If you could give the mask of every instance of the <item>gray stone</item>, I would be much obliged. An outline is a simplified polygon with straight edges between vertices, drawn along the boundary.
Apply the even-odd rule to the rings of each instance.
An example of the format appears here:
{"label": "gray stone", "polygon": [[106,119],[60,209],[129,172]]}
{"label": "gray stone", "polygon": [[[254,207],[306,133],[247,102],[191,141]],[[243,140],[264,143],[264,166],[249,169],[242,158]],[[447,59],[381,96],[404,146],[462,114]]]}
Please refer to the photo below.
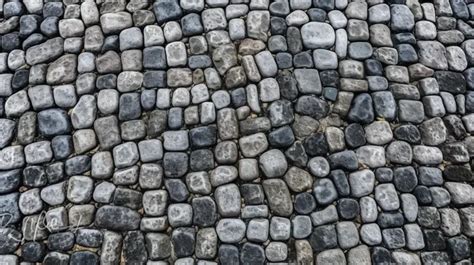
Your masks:
{"label": "gray stone", "polygon": [[267,246],[265,250],[265,253],[268,260],[272,262],[277,262],[286,260],[287,256],[288,248],[286,244],[281,242],[270,242]]}
{"label": "gray stone", "polygon": [[62,38],[57,37],[48,40],[41,44],[32,47],[26,50],[26,54],[25,58],[27,63],[30,65],[34,65],[49,62],[56,59],[62,55],[63,53],[64,42]]}
{"label": "gray stone", "polygon": [[417,44],[419,48],[419,62],[428,67],[436,69],[443,70],[448,68],[448,63],[446,57],[446,50],[442,44],[436,41],[418,41]]}
{"label": "gray stone", "polygon": [[290,189],[295,192],[302,192],[311,189],[313,182],[311,175],[307,172],[306,171],[296,167],[291,167],[287,172],[284,177],[285,182],[286,182]]}
{"label": "gray stone", "polygon": [[225,243],[238,243],[244,238],[246,230],[246,226],[244,222],[242,220],[238,219],[227,218],[223,218],[217,223],[216,230],[219,240]]}
{"label": "gray stone", "polygon": [[240,193],[238,187],[234,184],[226,184],[228,185],[221,186],[216,189],[215,194],[216,202],[218,207],[219,213],[223,216],[228,217],[232,217],[240,215],[241,205],[241,198]]}
{"label": "gray stone", "polygon": [[164,139],[163,146],[166,150],[173,151],[183,151],[187,149],[189,147],[188,132],[183,130],[184,131],[168,131],[163,134]]}
{"label": "gray stone", "polygon": [[303,41],[304,46],[311,49],[324,48],[329,48],[334,45],[336,39],[334,30],[329,24],[318,22],[310,22],[306,24],[301,28],[301,34]]}
{"label": "gray stone", "polygon": [[94,201],[101,203],[107,203],[111,202],[113,193],[114,193],[115,189],[115,185],[109,182],[104,181],[97,185],[93,193],[93,197]]}
{"label": "gray stone", "polygon": [[293,206],[288,188],[283,180],[279,179],[268,179],[263,181],[263,186],[271,211],[276,214],[282,216],[289,216],[293,211]]}
{"label": "gray stone", "polygon": [[52,62],[48,67],[46,78],[48,84],[57,85],[65,83],[70,83],[76,80],[77,55],[68,54],[70,55],[65,55]]}
{"label": "gray stone", "polygon": [[338,215],[336,207],[334,205],[330,205],[325,208],[319,211],[314,211],[316,212],[311,213],[311,217],[313,225],[314,226],[318,226],[334,222],[338,220]]}
{"label": "gray stone", "polygon": [[251,135],[242,137],[239,139],[239,143],[240,149],[242,153],[245,157],[255,157],[260,154],[264,152],[268,147],[268,142],[266,137],[264,133],[258,133]]}
{"label": "gray stone", "polygon": [[67,199],[72,202],[75,203],[85,203],[89,201],[91,199],[93,190],[93,181],[91,178],[83,176],[74,176],[69,179],[68,183],[67,192]]}
{"label": "gray stone", "polygon": [[31,105],[26,91],[22,90],[12,95],[5,101],[4,110],[7,117],[16,117],[20,116],[25,112],[30,109]]}
{"label": "gray stone", "polygon": [[424,110],[423,105],[421,102],[412,100],[400,100],[398,104],[398,116],[400,120],[415,123],[417,124],[422,122],[424,118]]}
{"label": "gray stone", "polygon": [[168,206],[167,213],[169,223],[172,227],[176,227],[187,226],[191,224],[193,215],[193,210],[190,204],[182,203],[177,203],[175,204],[171,204]]}
{"label": "gray stone", "polygon": [[357,245],[359,242],[359,234],[356,226],[354,222],[343,221],[345,222],[341,222],[337,223],[336,227],[339,246],[344,249],[348,249],[353,247]]}
{"label": "gray stone", "polygon": [[349,182],[351,186],[351,194],[356,197],[361,197],[369,194],[373,191],[375,182],[375,176],[373,172],[370,170],[366,169],[360,171],[354,172],[350,174],[349,175]]}
{"label": "gray stone", "polygon": [[124,29],[131,27],[133,23],[132,18],[130,14],[122,11],[123,12],[108,13],[101,15],[100,19],[100,23],[103,31],[106,34],[117,33]]}
{"label": "gray stone", "polygon": [[294,71],[294,75],[296,79],[298,86],[299,91],[304,94],[321,94],[322,90],[322,87],[318,71],[313,69],[295,69]]}
{"label": "gray stone", "polygon": [[375,198],[377,202],[383,210],[388,211],[397,210],[400,206],[400,204],[397,193],[393,184],[379,184],[375,189]]}
{"label": "gray stone", "polygon": [[264,41],[267,41],[268,36],[267,33],[268,30],[270,25],[270,13],[267,11],[252,11],[248,13],[247,18],[247,33],[249,37],[257,39]]}
{"label": "gray stone", "polygon": [[406,5],[401,5],[395,4],[397,5],[391,5],[391,29],[394,31],[408,31],[412,30],[415,24],[414,19],[414,15]]}
{"label": "gray stone", "polygon": [[255,55],[255,61],[257,65],[261,75],[264,77],[271,77],[276,75],[277,73],[278,68],[276,63],[272,55],[269,51],[263,51]]}
{"label": "gray stone", "polygon": [[119,168],[134,165],[139,159],[139,154],[137,146],[134,142],[128,142],[121,144],[113,148],[113,152],[114,162],[115,166]]}
{"label": "gray stone", "polygon": [[473,187],[467,184],[454,182],[446,182],[445,185],[446,189],[448,190],[451,195],[452,202],[455,204],[460,205],[471,203],[473,202],[472,196],[469,196],[472,192]]}
{"label": "gray stone", "polygon": [[331,203],[335,200],[336,200],[338,196],[337,191],[333,183],[330,179],[326,178],[321,178],[323,179],[318,179],[314,182],[313,193],[316,199],[316,200],[319,204],[326,205]]}
{"label": "gray stone", "polygon": [[263,242],[267,241],[269,232],[269,221],[266,219],[253,219],[248,223],[247,227],[246,236],[248,240],[255,242]]}
{"label": "gray stone", "polygon": [[307,237],[311,234],[312,230],[312,222],[310,217],[309,216],[301,215],[297,215],[292,219],[293,233],[292,233],[294,238],[297,239],[302,239]]}
{"label": "gray stone", "polygon": [[92,126],[96,117],[97,109],[96,100],[94,96],[90,95],[85,95],[80,98],[78,102],[71,112],[71,122],[74,128],[79,129],[88,128]]}
{"label": "gray stone", "polygon": [[118,119],[114,116],[107,116],[109,117],[98,118],[94,123],[94,128],[101,147],[104,150],[108,150],[122,142],[121,141],[120,134],[118,124]]}
{"label": "gray stone", "polygon": [[415,196],[411,194],[405,193],[406,194],[401,194],[402,208],[405,217],[408,221],[412,222],[416,220],[418,212],[418,204],[417,200]]}
{"label": "gray stone", "polygon": [[48,141],[40,141],[27,145],[24,150],[25,154],[25,161],[30,164],[38,164],[46,162],[49,162],[52,158],[53,155],[51,147],[51,143]]}
{"label": "gray stone", "polygon": [[20,194],[19,200],[18,202],[19,208],[22,214],[27,215],[29,215],[37,213],[42,210],[43,206],[42,199],[41,201],[40,194],[40,190],[36,188],[24,192]]}
{"label": "gray stone", "polygon": [[317,264],[326,264],[334,262],[338,264],[346,264],[346,260],[344,254],[344,252],[340,249],[328,249],[330,250],[325,250],[318,253],[316,259],[315,259]]}
{"label": "gray stone", "polygon": [[23,151],[23,147],[20,145],[14,145],[16,146],[11,146],[3,148],[0,152],[0,169],[3,170],[8,170],[23,167],[25,163],[25,160]]}
{"label": "gray stone", "polygon": [[15,126],[16,125],[15,121],[7,119],[0,119],[0,148],[3,148],[10,144],[12,140],[14,134]]}
{"label": "gray stone", "polygon": [[382,145],[386,144],[392,140],[393,136],[389,123],[385,121],[376,121],[372,123],[365,127],[365,135],[368,143],[378,145]]}
{"label": "gray stone", "polygon": [[283,176],[284,175],[286,171],[288,166],[284,155],[282,152],[276,149],[273,149],[266,152],[261,155],[259,161],[260,167],[265,175],[270,178],[275,177]]}
{"label": "gray stone", "polygon": [[422,138],[422,142],[427,145],[431,145],[433,146],[438,145],[446,141],[447,133],[447,129],[442,119],[438,117],[427,120],[420,125],[420,130]]}
{"label": "gray stone", "polygon": [[395,141],[389,144],[387,148],[386,153],[387,160],[393,163],[398,164],[403,164],[407,165],[411,163],[412,161],[413,155],[411,147],[407,142],[401,141]]}
{"label": "gray stone", "polygon": [[373,223],[371,224],[365,224],[361,226],[360,230],[360,234],[361,240],[365,243],[370,246],[374,246],[380,244],[382,241],[382,236],[380,228],[377,224]]}
{"label": "gray stone", "polygon": [[425,245],[422,232],[420,227],[416,224],[408,224],[404,225],[404,227],[405,232],[406,236],[406,245],[408,249],[413,250],[419,250],[424,249]]}

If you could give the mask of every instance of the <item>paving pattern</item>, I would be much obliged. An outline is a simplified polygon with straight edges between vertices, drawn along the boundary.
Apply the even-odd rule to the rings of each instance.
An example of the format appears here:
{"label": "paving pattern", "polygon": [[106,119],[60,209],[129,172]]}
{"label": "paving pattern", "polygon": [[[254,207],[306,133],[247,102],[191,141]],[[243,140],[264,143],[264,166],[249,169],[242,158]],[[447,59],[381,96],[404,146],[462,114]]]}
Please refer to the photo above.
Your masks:
{"label": "paving pattern", "polygon": [[43,263],[51,265],[140,264],[156,265],[269,264],[469,264],[473,263],[474,211],[474,11],[474,0],[73,0],[0,0],[0,265]]}

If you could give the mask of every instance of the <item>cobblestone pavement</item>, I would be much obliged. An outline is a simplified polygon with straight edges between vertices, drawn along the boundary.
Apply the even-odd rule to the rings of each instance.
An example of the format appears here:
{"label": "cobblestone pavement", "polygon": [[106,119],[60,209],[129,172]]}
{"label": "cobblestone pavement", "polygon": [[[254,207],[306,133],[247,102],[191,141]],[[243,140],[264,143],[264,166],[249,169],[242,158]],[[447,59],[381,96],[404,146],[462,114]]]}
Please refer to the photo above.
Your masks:
{"label": "cobblestone pavement", "polygon": [[47,265],[142,264],[197,264],[202,265],[225,264],[471,264],[473,260],[474,214],[474,25],[474,0],[15,0],[0,0],[0,265],[43,263]]}

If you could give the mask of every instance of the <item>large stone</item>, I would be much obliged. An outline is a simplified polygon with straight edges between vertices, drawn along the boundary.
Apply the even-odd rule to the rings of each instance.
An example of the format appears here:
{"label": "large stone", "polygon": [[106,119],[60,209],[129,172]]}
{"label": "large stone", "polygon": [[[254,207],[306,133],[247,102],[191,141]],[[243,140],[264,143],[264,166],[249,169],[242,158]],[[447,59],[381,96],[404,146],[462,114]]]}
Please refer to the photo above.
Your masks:
{"label": "large stone", "polygon": [[243,221],[239,219],[223,218],[218,223],[216,227],[216,231],[218,236],[220,240],[221,241],[225,243],[238,243],[244,238],[246,230],[246,226],[244,222]]}
{"label": "large stone", "polygon": [[235,46],[232,44],[224,44],[226,45],[221,45],[215,49],[212,53],[212,59],[214,63],[215,66],[221,75],[223,75],[232,67],[237,65],[237,56]]}
{"label": "large stone", "polygon": [[228,184],[218,187],[215,191],[215,196],[218,209],[221,216],[228,217],[232,217],[240,215],[241,205],[241,198],[240,193],[238,187],[234,184]]}
{"label": "large stone", "polygon": [[47,71],[46,79],[48,84],[55,85],[74,82],[76,78],[77,56],[72,54],[68,54],[61,57],[50,64]]}
{"label": "large stone", "polygon": [[258,133],[247,136],[241,137],[239,140],[239,144],[242,154],[246,157],[254,157],[264,152],[268,147],[268,142],[266,137],[264,133]]}
{"label": "large stone", "polygon": [[391,28],[392,30],[397,32],[402,31],[411,31],[415,25],[414,15],[410,9],[407,5],[395,4],[396,5],[391,5]]}
{"label": "large stone", "polygon": [[322,86],[319,75],[318,71],[314,69],[295,69],[293,73],[296,79],[298,86],[300,92],[304,94],[321,94],[322,90]]}
{"label": "large stone", "polygon": [[13,137],[16,123],[12,120],[6,119],[0,119],[0,149],[3,148],[8,145],[11,141]]}
{"label": "large stone", "polygon": [[295,107],[295,111],[301,114],[310,116],[314,118],[315,119],[320,119],[324,117],[328,114],[329,108],[329,106],[327,102],[323,100],[316,97],[310,96],[303,96],[299,98],[298,99]]}
{"label": "large stone", "polygon": [[325,205],[329,204],[336,200],[338,196],[338,194],[333,182],[328,178],[320,178],[322,179],[317,179],[314,183],[313,190],[313,194],[315,197],[318,204]]}
{"label": "large stone", "polygon": [[123,12],[114,12],[103,14],[100,18],[100,22],[102,29],[105,34],[109,34],[118,33],[122,30],[131,27],[133,24],[132,20],[132,16],[129,13],[121,11]]}
{"label": "large stone", "polygon": [[265,175],[269,178],[276,177],[280,177],[284,175],[287,169],[288,165],[284,155],[280,150],[276,149],[272,149],[262,154],[259,161],[261,169]]}
{"label": "large stone", "polygon": [[38,113],[38,126],[40,133],[46,136],[53,136],[57,135],[66,134],[70,132],[71,128],[70,122],[68,117],[67,112],[61,109],[48,109],[42,111]]}
{"label": "large stone", "polygon": [[466,81],[464,76],[460,73],[448,71],[439,71],[435,72],[435,77],[438,83],[440,91],[445,91],[454,94],[458,94],[465,93],[466,91]]}
{"label": "large stone", "polygon": [[71,121],[74,128],[79,129],[87,128],[92,126],[96,117],[97,112],[97,108],[96,101],[95,97],[91,95],[85,95],[80,98],[78,102],[71,112]]}
{"label": "large stone", "polygon": [[64,41],[61,37],[56,37],[38,45],[32,47],[26,50],[26,58],[25,56],[26,62],[30,65],[32,65],[44,63],[52,61],[56,59],[63,54]]}
{"label": "large stone", "polygon": [[140,214],[137,212],[128,208],[120,206],[103,206],[98,209],[96,213],[95,224],[99,227],[112,230],[121,231],[125,231],[138,229],[140,221]]}
{"label": "large stone", "polygon": [[349,120],[360,123],[366,124],[372,122],[374,119],[374,112],[372,102],[373,104],[372,99],[369,94],[363,93],[364,94],[360,94],[354,98],[353,102],[348,115]]}
{"label": "large stone", "polygon": [[255,10],[248,13],[247,18],[247,33],[249,37],[257,39],[264,41],[267,41],[268,36],[267,33],[268,30],[270,25],[270,12],[266,11]]}
{"label": "large stone", "polygon": [[444,70],[448,68],[448,63],[446,57],[446,50],[442,44],[436,41],[418,41],[417,44],[419,48],[419,53],[418,51],[419,59],[420,63],[428,67],[441,70]]}
{"label": "large stone", "polygon": [[393,184],[379,184],[375,189],[375,198],[380,206],[383,210],[388,211],[397,210],[400,206],[400,204],[397,193]]}
{"label": "large stone", "polygon": [[1,195],[0,198],[0,215],[6,217],[1,219],[0,224],[4,227],[8,225],[9,224],[15,224],[20,221],[21,215],[20,210],[18,205],[19,197],[19,193],[9,193],[11,194]]}
{"label": "large stone", "polygon": [[271,211],[275,214],[281,216],[290,216],[293,211],[293,206],[289,190],[284,181],[280,179],[268,179],[263,181],[263,186]]}
{"label": "large stone", "polygon": [[20,184],[21,172],[19,169],[15,169],[17,170],[1,171],[0,172],[0,194],[2,194],[14,191],[19,185]]}
{"label": "large stone", "polygon": [[23,146],[19,145],[14,145],[16,146],[11,146],[3,148],[0,152],[0,170],[7,170],[19,168],[24,166],[25,164],[25,159],[23,150]]}
{"label": "large stone", "polygon": [[320,22],[310,22],[302,26],[301,30],[301,34],[304,46],[310,49],[325,48],[329,48],[334,45],[336,39],[334,30],[329,24]]}
{"label": "large stone", "polygon": [[312,188],[313,180],[310,174],[306,171],[302,169],[295,167],[291,167],[287,172],[284,177],[284,179],[288,185],[291,190],[295,192],[302,192]]}
{"label": "large stone", "polygon": [[158,24],[161,24],[168,21],[179,19],[182,15],[182,11],[180,6],[177,0],[158,0],[160,1],[156,1],[153,5],[153,10]]}

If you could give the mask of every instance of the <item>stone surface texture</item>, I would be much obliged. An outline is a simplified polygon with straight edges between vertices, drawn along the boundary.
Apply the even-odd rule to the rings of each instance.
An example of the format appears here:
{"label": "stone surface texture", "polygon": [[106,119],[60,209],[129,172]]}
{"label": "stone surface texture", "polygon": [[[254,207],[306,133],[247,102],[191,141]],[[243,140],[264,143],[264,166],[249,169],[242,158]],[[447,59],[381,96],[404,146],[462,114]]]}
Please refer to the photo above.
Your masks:
{"label": "stone surface texture", "polygon": [[474,0],[46,0],[0,0],[0,265],[55,264],[160,265],[361,264],[470,264],[474,263]]}

